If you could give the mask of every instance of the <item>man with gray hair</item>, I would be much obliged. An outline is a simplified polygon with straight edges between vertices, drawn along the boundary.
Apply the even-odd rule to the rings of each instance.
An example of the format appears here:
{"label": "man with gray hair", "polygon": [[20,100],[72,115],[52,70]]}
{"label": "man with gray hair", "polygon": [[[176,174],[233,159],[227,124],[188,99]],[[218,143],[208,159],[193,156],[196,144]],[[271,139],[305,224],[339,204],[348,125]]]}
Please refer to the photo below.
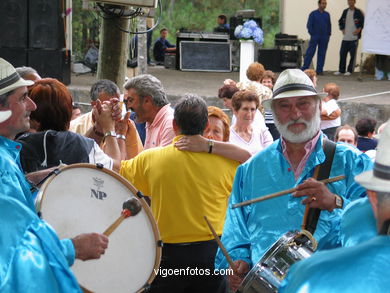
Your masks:
{"label": "man with gray hair", "polygon": [[[135,187],[145,194],[150,196],[152,212],[157,222],[163,244],[162,261],[155,280],[151,285],[151,292],[204,292],[216,293],[223,289],[224,279],[214,272],[214,259],[218,246],[204,219],[206,215],[214,227],[217,234],[221,235],[225,213],[234,175],[238,162],[230,160],[212,153],[180,151],[172,144],[164,147],[154,148],[140,154],[131,160],[121,162],[120,174],[133,183]],[[173,128],[177,136],[172,141],[177,142],[183,135],[202,135],[208,123],[208,112],[206,102],[196,95],[186,95],[175,107],[173,123]],[[182,272],[180,276],[166,273],[172,270]],[[151,81],[155,78],[146,77]]]}
{"label": "man with gray hair", "polygon": [[148,74],[144,74],[132,78],[125,83],[124,87],[125,89],[124,98],[127,108],[129,108],[136,113],[135,120],[138,123],[146,122],[146,136],[144,145],[144,149],[147,149],[162,146],[166,146],[172,143],[172,140],[175,136],[172,124],[173,118],[173,109],[171,108],[164,89],[160,80],[153,76]]}
{"label": "man with gray hair", "polygon": [[[274,87],[273,98],[262,102],[265,109],[272,109],[276,126],[281,135],[281,138],[240,166],[237,170],[224,226],[222,241],[235,264],[235,274],[229,278],[231,288],[235,291],[241,283],[245,274],[259,262],[269,247],[289,231],[308,230],[317,241],[336,236],[334,230],[340,218],[341,211],[349,201],[366,196],[364,189],[354,182],[354,176],[372,167],[371,160],[360,152],[342,144],[335,144],[325,139],[320,129],[321,98],[324,94],[317,93],[310,78],[300,69],[287,69],[281,73]],[[291,194],[247,206],[232,208],[234,204],[293,188],[297,190]],[[229,266],[220,250],[216,258],[216,268],[225,268]],[[318,180],[345,174],[345,179],[326,185]],[[332,243],[329,239],[326,243]]]}
{"label": "man with gray hair", "polygon": [[[388,292],[390,287],[390,279],[386,275],[390,270],[390,154],[388,146],[390,142],[390,123],[381,135],[377,151],[376,159],[373,170],[364,172],[354,179],[366,189],[376,220],[378,236],[367,238],[361,243],[352,247],[347,247],[321,252],[294,265],[289,272],[279,292],[310,292],[314,293],[321,292]],[[365,222],[370,220],[367,213],[366,217],[360,218],[359,221]],[[360,227],[359,223],[355,222],[354,224]]]}
{"label": "man with gray hair", "polygon": [[36,80],[40,80],[41,78],[41,77],[35,69],[31,67],[21,66],[23,67],[19,67],[15,68],[17,73],[24,79],[27,80],[31,80],[35,82]]}
{"label": "man with gray hair", "polygon": [[[116,123],[116,132],[102,133],[100,127],[96,121],[94,111],[97,111],[97,104],[108,102],[113,99],[118,101],[120,96],[120,91],[117,85],[113,82],[106,79],[102,79],[93,84],[90,90],[91,103],[93,110],[80,116],[77,118],[71,121],[69,130],[84,136],[94,139],[100,146],[106,136],[116,136],[118,140],[118,144],[122,152],[126,151],[126,157],[129,159],[135,156],[142,151],[143,147],[137,131],[133,122],[129,120],[129,114]],[[121,113],[121,109],[119,109],[119,113]],[[117,115],[115,112],[113,115]]]}

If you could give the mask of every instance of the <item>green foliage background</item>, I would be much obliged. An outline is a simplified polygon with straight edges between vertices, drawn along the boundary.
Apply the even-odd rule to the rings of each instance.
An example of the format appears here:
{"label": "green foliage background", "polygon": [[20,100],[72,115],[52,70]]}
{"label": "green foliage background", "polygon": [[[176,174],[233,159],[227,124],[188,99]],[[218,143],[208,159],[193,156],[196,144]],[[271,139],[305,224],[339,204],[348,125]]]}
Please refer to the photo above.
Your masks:
{"label": "green foliage background", "polygon": [[[216,27],[216,19],[219,14],[225,14],[228,18],[235,15],[236,10],[247,9],[254,9],[256,12],[255,16],[262,18],[265,41],[263,47],[269,48],[273,47],[274,35],[279,32],[279,0],[195,0],[191,1],[185,0],[161,0],[163,9],[160,23],[153,33],[153,41],[159,37],[159,30],[165,26],[170,32],[168,38],[171,43],[175,43],[175,32],[182,28],[189,30],[208,32],[212,32],[214,27]],[[101,21],[96,12],[83,10],[81,8],[82,0],[73,0],[73,51],[77,58],[81,58],[85,53],[92,41],[98,42],[98,38],[99,24]]]}

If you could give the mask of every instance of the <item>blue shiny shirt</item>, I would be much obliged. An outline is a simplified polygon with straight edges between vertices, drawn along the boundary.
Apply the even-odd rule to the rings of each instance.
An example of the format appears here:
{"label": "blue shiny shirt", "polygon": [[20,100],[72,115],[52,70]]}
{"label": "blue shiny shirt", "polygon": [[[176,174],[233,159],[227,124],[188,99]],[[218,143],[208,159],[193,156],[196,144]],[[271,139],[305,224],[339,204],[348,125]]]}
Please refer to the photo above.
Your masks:
{"label": "blue shiny shirt", "polygon": [[6,293],[17,292],[30,293],[41,292],[45,293],[68,292],[81,292],[78,284],[72,273],[69,269],[68,261],[62,252],[61,244],[56,234],[48,224],[43,221],[29,208],[18,200],[11,197],[5,196],[0,192],[0,225],[1,229],[0,238],[0,292]]}
{"label": "blue shiny shirt", "polygon": [[354,246],[373,238],[377,235],[377,231],[376,222],[372,208],[370,203],[367,197],[352,202],[348,205],[343,213],[341,220],[340,227],[340,245],[343,247],[347,247]]}
{"label": "blue shiny shirt", "polygon": [[301,293],[305,292],[316,293],[343,292],[366,293],[390,292],[390,279],[387,274],[390,270],[390,236],[376,236],[375,238],[353,247],[338,248],[330,251],[319,252],[307,259],[301,261],[293,265],[289,271],[279,290],[280,293]]}
{"label": "blue shiny shirt", "polygon": [[[233,260],[245,260],[251,267],[258,262],[267,250],[287,231],[301,229],[305,206],[301,204],[302,198],[293,198],[291,194],[235,209],[231,208],[232,204],[237,203],[291,188],[296,186],[312,176],[315,168],[326,159],[322,147],[323,137],[322,133],[299,178],[296,181],[291,167],[283,155],[280,140],[276,141],[266,149],[254,156],[238,168],[235,178],[227,212],[222,238],[223,243]],[[372,163],[370,159],[355,148],[351,148],[342,144],[337,144],[330,176],[346,175],[346,179],[327,185],[331,192],[343,197],[344,205],[353,200],[366,196],[364,189],[354,181],[354,176],[366,170],[372,169]],[[331,233],[333,233],[339,223],[341,211],[337,209],[332,212],[322,211],[319,219],[314,237],[319,240]],[[218,269],[229,267],[220,249],[218,251],[215,264]]]}
{"label": "blue shiny shirt", "polygon": [[[21,144],[0,136],[0,187],[1,197],[5,198],[9,197],[18,201],[34,214],[36,214],[35,206],[32,195],[30,191],[30,185],[27,181],[22,171],[19,158],[21,149]],[[64,239],[53,244],[59,245],[58,247],[62,252],[67,261],[69,267],[72,265],[75,259],[75,251],[71,239]],[[0,226],[0,234],[4,234],[5,226]],[[5,246],[8,250],[8,247],[3,245],[0,241],[0,250],[4,250]],[[36,215],[37,221],[42,221]],[[4,217],[2,213],[0,217]],[[48,224],[44,223],[42,224],[46,225]]]}

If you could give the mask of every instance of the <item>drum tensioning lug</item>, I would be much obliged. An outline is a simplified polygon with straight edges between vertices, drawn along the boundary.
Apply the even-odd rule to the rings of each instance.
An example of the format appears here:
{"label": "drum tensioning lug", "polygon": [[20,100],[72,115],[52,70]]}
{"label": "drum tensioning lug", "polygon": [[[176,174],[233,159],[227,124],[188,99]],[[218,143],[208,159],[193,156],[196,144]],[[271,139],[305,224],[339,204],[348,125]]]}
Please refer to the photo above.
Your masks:
{"label": "drum tensioning lug", "polygon": [[103,164],[99,163],[96,163],[96,167],[99,169],[103,169],[104,168]]}
{"label": "drum tensioning lug", "polygon": [[138,190],[136,194],[137,197],[141,199],[142,198],[144,198],[144,196],[141,191]]}
{"label": "drum tensioning lug", "polygon": [[157,247],[163,247],[163,241],[162,240],[158,240],[157,243]]}

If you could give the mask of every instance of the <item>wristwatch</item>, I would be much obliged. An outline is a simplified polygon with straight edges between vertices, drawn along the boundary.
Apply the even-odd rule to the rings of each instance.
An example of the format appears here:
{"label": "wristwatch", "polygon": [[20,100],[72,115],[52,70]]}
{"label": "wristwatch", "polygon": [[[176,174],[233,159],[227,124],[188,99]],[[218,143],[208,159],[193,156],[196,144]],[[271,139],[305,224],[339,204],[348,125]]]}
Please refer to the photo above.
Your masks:
{"label": "wristwatch", "polygon": [[208,153],[212,153],[212,152],[214,145],[214,141],[210,139],[209,138],[208,143],[209,148]]}
{"label": "wristwatch", "polygon": [[343,208],[343,200],[340,196],[336,195],[335,196],[335,200],[336,208],[341,209]]}

